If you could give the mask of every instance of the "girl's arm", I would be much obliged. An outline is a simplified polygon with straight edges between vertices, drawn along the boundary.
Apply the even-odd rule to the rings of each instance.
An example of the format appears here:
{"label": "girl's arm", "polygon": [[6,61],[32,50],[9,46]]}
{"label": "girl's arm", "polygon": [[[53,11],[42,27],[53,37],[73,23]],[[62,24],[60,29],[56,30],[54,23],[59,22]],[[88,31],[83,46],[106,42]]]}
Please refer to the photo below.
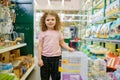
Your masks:
{"label": "girl's arm", "polygon": [[38,64],[40,67],[44,65],[42,59],[41,54],[42,56],[42,51],[43,41],[41,40],[39,41],[38,54]]}
{"label": "girl's arm", "polygon": [[39,41],[38,52],[38,60],[42,59],[41,58],[42,50],[42,40]]}
{"label": "girl's arm", "polygon": [[76,51],[74,49],[70,47],[65,43],[63,39],[61,40],[60,41],[60,45],[67,50],[71,52]]}

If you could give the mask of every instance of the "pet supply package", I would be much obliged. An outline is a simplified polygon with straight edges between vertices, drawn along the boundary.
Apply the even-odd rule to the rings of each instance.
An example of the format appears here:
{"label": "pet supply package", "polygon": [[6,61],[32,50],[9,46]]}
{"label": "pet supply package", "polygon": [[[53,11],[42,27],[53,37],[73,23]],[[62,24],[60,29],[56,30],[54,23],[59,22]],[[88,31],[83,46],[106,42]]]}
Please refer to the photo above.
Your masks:
{"label": "pet supply package", "polygon": [[95,37],[96,36],[98,38],[100,38],[100,34],[101,28],[103,24],[100,24],[97,28]]}
{"label": "pet supply package", "polygon": [[101,38],[109,38],[109,31],[112,24],[112,22],[107,22],[109,23],[103,24],[103,25],[100,32],[101,36]]}
{"label": "pet supply package", "polygon": [[109,38],[112,39],[118,39],[119,41],[120,37],[120,18],[119,18],[115,21],[114,21],[110,29]]}

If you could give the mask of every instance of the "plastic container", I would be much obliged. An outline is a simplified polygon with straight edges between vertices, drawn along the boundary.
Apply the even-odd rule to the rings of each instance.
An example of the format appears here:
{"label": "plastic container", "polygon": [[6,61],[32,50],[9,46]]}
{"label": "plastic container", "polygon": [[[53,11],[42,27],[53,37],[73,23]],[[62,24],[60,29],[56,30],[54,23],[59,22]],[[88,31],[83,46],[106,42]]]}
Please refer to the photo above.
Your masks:
{"label": "plastic container", "polygon": [[6,64],[1,64],[0,67],[0,73],[8,73],[12,72],[13,68],[12,64],[10,63]]}

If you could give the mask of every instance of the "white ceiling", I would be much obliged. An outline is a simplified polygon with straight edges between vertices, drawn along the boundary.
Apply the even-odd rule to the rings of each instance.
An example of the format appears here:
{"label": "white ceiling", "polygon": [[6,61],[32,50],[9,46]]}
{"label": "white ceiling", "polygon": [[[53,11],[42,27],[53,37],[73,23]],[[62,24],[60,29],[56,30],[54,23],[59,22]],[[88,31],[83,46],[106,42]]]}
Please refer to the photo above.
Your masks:
{"label": "white ceiling", "polygon": [[[35,8],[36,10],[76,10],[79,11],[80,9],[82,9],[83,6],[87,0],[34,0]],[[64,2],[64,5],[62,4],[62,1]],[[48,4],[49,2],[50,1],[50,4]],[[51,4],[51,5],[50,5]]]}

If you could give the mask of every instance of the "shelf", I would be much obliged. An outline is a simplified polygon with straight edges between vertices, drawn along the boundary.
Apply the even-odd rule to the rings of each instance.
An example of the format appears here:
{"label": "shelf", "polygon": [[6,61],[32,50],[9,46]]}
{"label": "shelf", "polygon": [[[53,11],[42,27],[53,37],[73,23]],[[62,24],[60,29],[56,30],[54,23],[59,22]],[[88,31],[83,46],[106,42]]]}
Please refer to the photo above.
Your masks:
{"label": "shelf", "polygon": [[63,20],[63,22],[87,22],[87,20]]}
{"label": "shelf", "polygon": [[103,42],[107,42],[120,44],[120,40],[114,40],[108,39],[104,39],[92,38],[85,38],[85,40],[94,41]]}
{"label": "shelf", "polygon": [[26,43],[22,43],[24,44],[19,44],[12,46],[1,49],[0,50],[0,54],[4,53],[5,52],[19,48],[27,45]]}
{"label": "shelf", "polygon": [[104,18],[104,20],[110,18],[118,18],[120,15],[120,11],[118,12],[117,12],[108,16]]}
{"label": "shelf", "polygon": [[107,20],[107,22],[113,21],[113,19],[116,20],[120,15],[120,11],[118,12],[117,12],[106,17],[102,18],[102,17],[97,20],[91,23],[93,24],[97,23],[100,24],[105,23],[102,21]]}
{"label": "shelf", "polygon": [[20,80],[26,80],[26,79],[33,69],[34,69],[35,65],[36,64],[33,64],[22,77]]}

